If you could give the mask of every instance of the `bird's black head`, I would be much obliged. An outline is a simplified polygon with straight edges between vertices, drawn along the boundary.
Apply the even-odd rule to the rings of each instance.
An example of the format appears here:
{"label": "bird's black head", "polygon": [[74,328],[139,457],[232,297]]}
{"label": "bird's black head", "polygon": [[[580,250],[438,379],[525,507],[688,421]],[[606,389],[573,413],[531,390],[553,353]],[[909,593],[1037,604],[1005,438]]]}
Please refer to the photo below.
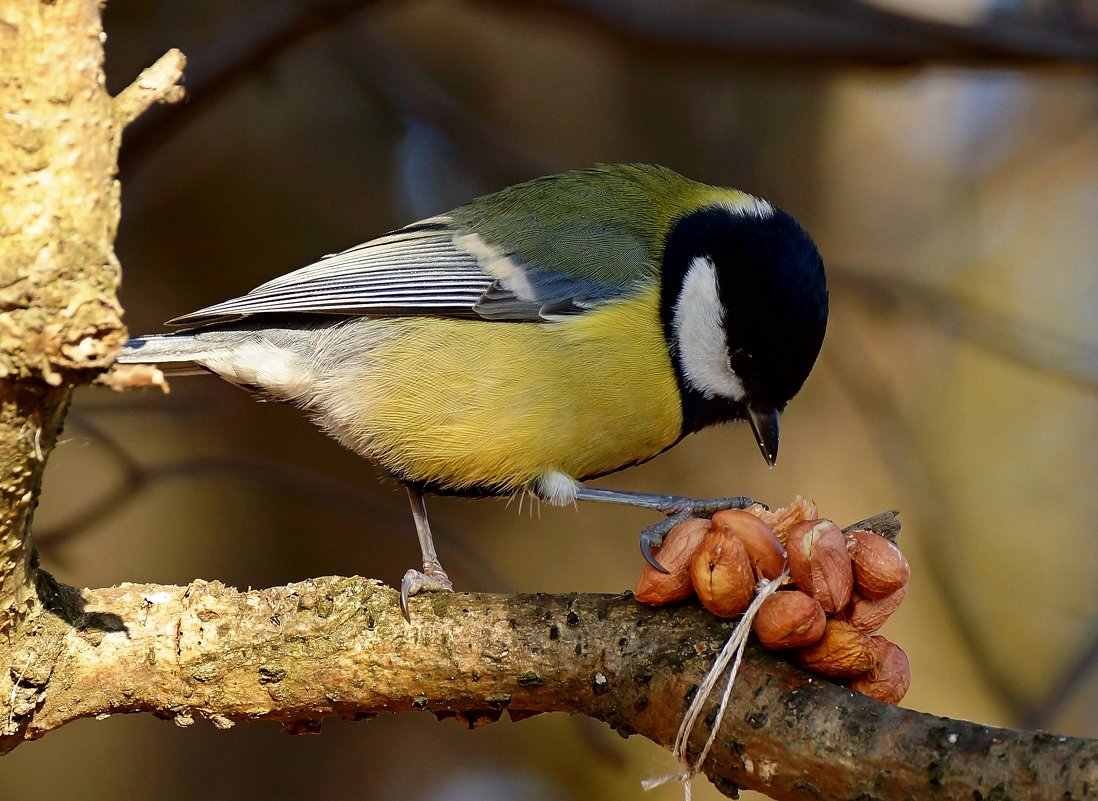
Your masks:
{"label": "bird's black head", "polygon": [[708,207],[684,216],[672,226],[665,243],[660,312],[683,398],[684,435],[711,424],[736,419],[749,419],[765,459],[773,465],[778,445],[778,415],[803,385],[821,349],[828,315],[828,297],[822,260],[813,241],[791,216],[760,201],[741,210],[723,206]]}

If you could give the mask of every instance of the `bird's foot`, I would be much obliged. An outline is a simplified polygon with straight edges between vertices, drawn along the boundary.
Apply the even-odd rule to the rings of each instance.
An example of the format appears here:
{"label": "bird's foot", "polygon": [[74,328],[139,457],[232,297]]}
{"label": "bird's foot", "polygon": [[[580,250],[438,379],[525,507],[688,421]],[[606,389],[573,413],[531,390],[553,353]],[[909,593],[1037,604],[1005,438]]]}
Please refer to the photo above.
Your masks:
{"label": "bird's foot", "polygon": [[[678,524],[692,517],[710,517],[717,512],[729,509],[744,509],[757,503],[752,499],[745,496],[734,496],[712,499],[691,499],[684,496],[668,496],[666,502],[659,505],[658,510],[666,515],[665,519],[644,528],[641,533],[639,543],[642,554],[647,562],[660,572],[667,574],[667,570],[656,558],[652,551],[661,546],[666,535]],[[765,504],[758,504],[766,508]]]}
{"label": "bird's foot", "polygon": [[438,561],[434,560],[429,562],[425,562],[422,571],[411,569],[406,572],[401,583],[400,605],[403,616],[410,624],[409,598],[422,592],[453,592],[453,585],[447,574]]}

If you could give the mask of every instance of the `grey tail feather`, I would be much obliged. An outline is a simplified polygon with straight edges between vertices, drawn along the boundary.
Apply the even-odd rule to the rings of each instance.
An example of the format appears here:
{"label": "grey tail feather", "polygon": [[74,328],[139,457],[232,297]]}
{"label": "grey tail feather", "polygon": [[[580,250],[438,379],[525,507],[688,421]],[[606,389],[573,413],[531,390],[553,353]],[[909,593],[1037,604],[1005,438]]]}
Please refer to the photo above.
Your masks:
{"label": "grey tail feather", "polygon": [[211,372],[198,364],[195,360],[209,354],[211,349],[210,343],[198,341],[195,337],[185,334],[164,334],[135,337],[126,342],[117,359],[118,363],[141,364],[155,364],[165,373],[170,375],[207,374]]}

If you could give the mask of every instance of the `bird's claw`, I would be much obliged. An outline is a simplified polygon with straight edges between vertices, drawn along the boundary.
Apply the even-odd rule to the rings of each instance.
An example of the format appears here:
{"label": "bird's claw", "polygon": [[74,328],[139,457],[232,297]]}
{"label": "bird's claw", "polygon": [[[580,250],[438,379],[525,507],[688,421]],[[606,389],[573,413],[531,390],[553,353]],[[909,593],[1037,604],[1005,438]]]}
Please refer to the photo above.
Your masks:
{"label": "bird's claw", "polygon": [[402,614],[407,622],[411,622],[409,607],[409,598],[422,592],[453,592],[453,583],[437,561],[430,564],[425,564],[423,571],[411,569],[407,571],[402,579],[400,597],[400,606]]}
{"label": "bird's claw", "polygon": [[[768,506],[746,496],[731,496],[721,498],[696,500],[690,499],[684,499],[686,507],[692,516],[703,517],[710,517],[717,512],[727,510],[741,510],[757,504],[765,509],[769,510]],[[682,511],[680,506],[676,511]]]}
{"label": "bird's claw", "polygon": [[692,517],[710,517],[717,512],[728,509],[744,509],[757,503],[769,511],[769,507],[745,496],[733,496],[715,499],[697,500],[679,496],[674,496],[658,508],[667,516],[663,520],[644,528],[641,533],[639,543],[642,554],[647,562],[655,569],[664,574],[669,572],[656,558],[652,551],[661,546],[666,535],[678,524]]}
{"label": "bird's claw", "polygon": [[652,551],[660,547],[667,533],[677,525],[692,516],[690,510],[686,510],[671,514],[663,520],[648,526],[643,529],[640,536],[640,549],[646,561],[656,570],[665,574],[670,573],[656,558]]}

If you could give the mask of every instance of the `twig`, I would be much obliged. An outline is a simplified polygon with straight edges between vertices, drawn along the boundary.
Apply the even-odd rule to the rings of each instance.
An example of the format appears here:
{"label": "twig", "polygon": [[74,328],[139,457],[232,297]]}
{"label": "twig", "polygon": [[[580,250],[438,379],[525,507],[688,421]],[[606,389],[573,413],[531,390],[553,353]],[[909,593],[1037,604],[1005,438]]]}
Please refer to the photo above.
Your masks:
{"label": "twig", "polygon": [[155,103],[175,103],[183,98],[184,92],[181,82],[186,59],[182,52],[173,48],[160,57],[155,63],[141,72],[137,79],[113,98],[114,116],[120,130],[132,122]]}

